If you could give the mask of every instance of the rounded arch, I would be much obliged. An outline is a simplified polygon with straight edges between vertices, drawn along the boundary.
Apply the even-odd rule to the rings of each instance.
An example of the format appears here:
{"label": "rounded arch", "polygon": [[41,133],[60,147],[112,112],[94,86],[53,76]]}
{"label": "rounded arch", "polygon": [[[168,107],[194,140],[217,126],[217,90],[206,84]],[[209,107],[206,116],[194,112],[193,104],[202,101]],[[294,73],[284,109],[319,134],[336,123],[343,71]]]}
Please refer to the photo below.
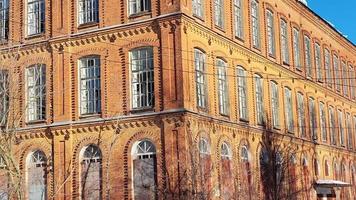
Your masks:
{"label": "rounded arch", "polygon": [[43,151],[39,149],[36,149],[29,153],[28,154],[26,158],[26,194],[28,199],[37,199],[42,200],[46,199],[47,195],[47,161],[47,157]]}
{"label": "rounded arch", "polygon": [[145,138],[134,142],[131,148],[131,152],[132,158],[134,161],[136,158],[151,157],[152,155],[156,155],[156,146],[152,140]]}

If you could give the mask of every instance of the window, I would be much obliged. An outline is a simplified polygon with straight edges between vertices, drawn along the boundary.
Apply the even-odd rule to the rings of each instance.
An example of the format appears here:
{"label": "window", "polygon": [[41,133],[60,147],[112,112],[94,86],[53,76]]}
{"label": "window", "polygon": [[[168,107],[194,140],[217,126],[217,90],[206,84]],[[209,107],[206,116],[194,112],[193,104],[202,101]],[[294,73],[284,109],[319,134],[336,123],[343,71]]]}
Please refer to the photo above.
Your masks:
{"label": "window", "polygon": [[204,14],[204,2],[205,4],[204,0],[193,0],[192,4],[193,6],[193,14],[198,17],[203,18]]}
{"label": "window", "polygon": [[45,65],[43,64],[38,64],[30,66],[26,71],[27,83],[27,116],[28,121],[44,120],[46,116],[46,76]]}
{"label": "window", "polygon": [[196,84],[197,106],[201,108],[207,108],[207,95],[206,97],[207,89],[205,71],[205,54],[199,50],[195,48],[194,52],[195,58],[194,56],[195,66]]}
{"label": "window", "polygon": [[339,65],[339,60],[337,56],[335,54],[333,57],[333,61],[335,77],[335,86],[337,91],[340,92],[341,88],[341,79],[340,79],[341,77],[339,76],[340,72]]}
{"label": "window", "polygon": [[215,21],[215,25],[221,28],[223,28],[224,18],[224,7],[223,0],[214,0],[214,7]]}
{"label": "window", "polygon": [[247,97],[247,93],[246,74],[246,70],[241,67],[237,67],[237,73],[238,93],[239,109],[239,113],[240,119],[247,120],[248,120],[248,108],[247,104],[248,104]]}
{"label": "window", "polygon": [[27,185],[28,199],[31,200],[43,200],[47,199],[47,187],[46,183],[47,183],[46,177],[47,173],[46,171],[47,163],[47,159],[45,155],[42,151],[38,150],[29,155],[26,162],[27,172]]}
{"label": "window", "polygon": [[311,57],[311,47],[310,38],[308,36],[304,36],[304,40],[305,56],[305,62],[306,70],[306,74],[308,78],[312,78],[313,76],[312,66]]}
{"label": "window", "polygon": [[337,180],[339,179],[339,172],[340,170],[338,164],[337,165],[336,161],[334,161],[334,179]]}
{"label": "window", "polygon": [[6,70],[0,70],[0,125],[5,125],[7,121],[9,106],[9,88],[8,71]]}
{"label": "window", "polygon": [[315,104],[315,100],[311,97],[309,97],[309,115],[310,125],[309,123],[310,132],[312,140],[317,140],[316,127],[317,127],[316,120]]}
{"label": "window", "polygon": [[[356,135],[356,115],[354,115],[353,118],[353,124],[354,126],[353,127]],[[355,134],[355,138],[356,140],[356,136]],[[356,143],[355,144],[356,146]]]}
{"label": "window", "polygon": [[220,59],[217,59],[217,68],[218,86],[218,90],[219,104],[219,108],[220,114],[224,115],[228,115],[229,113],[229,100],[228,95],[227,76],[227,71],[226,73],[227,64],[226,62]]}
{"label": "window", "polygon": [[254,75],[255,83],[255,92],[256,104],[256,108],[257,124],[262,125],[264,125],[264,113],[263,108],[264,110],[263,103],[263,81],[262,77],[256,74]]}
{"label": "window", "polygon": [[272,81],[271,82],[271,101],[272,115],[272,119],[273,127],[275,128],[279,128],[280,124],[279,119],[279,95],[278,86],[276,82]]}
{"label": "window", "polygon": [[349,149],[352,149],[353,147],[353,139],[352,132],[351,117],[350,113],[347,113],[347,122],[346,120],[347,128],[347,134],[348,140],[347,144]]}
{"label": "window", "polygon": [[355,83],[355,72],[352,66],[350,64],[349,67],[349,71],[350,87],[349,85],[350,89],[350,97],[353,99],[355,99],[356,96],[354,95],[356,94],[355,91],[356,84]]}
{"label": "window", "polygon": [[250,160],[249,155],[248,147],[245,145],[244,144],[241,148],[240,157],[241,160],[240,165],[241,172],[240,175],[240,182],[241,180],[239,195],[242,199],[252,199],[251,195],[252,177]]}
{"label": "window", "polygon": [[344,134],[343,121],[343,112],[340,110],[338,110],[338,122],[340,137],[340,145],[344,147],[345,145],[345,138]]}
{"label": "window", "polygon": [[153,49],[150,47],[145,47],[143,48],[135,49],[130,52],[131,78],[132,103],[132,109],[139,109],[150,108],[154,106],[154,70]]}
{"label": "window", "polygon": [[234,177],[232,175],[232,162],[231,164],[232,157],[232,153],[229,145],[225,142],[223,142],[221,146],[221,175],[220,179],[221,185],[221,195],[223,199],[233,199],[234,194],[234,180],[233,182]]}
{"label": "window", "polygon": [[9,4],[8,0],[0,0],[0,41],[2,40],[6,40],[8,39],[9,23]]}
{"label": "window", "polygon": [[95,23],[99,21],[99,0],[78,0],[78,20],[79,24],[94,23]]}
{"label": "window", "polygon": [[319,176],[320,175],[319,168],[319,161],[316,159],[314,159],[314,174],[315,176]]}
{"label": "window", "polygon": [[27,5],[27,34],[30,35],[34,35],[44,33],[45,29],[45,1],[43,0],[28,0]]}
{"label": "window", "polygon": [[132,151],[133,162],[133,171],[132,175],[134,195],[134,199],[147,199],[147,197],[151,197],[151,199],[156,199],[157,178],[156,173],[157,175],[157,169],[156,150],[155,145],[151,141],[145,140],[136,142],[133,146]]}
{"label": "window", "polygon": [[321,52],[320,45],[317,43],[315,43],[315,63],[316,69],[317,81],[322,82],[323,82],[323,73],[321,63]]}
{"label": "window", "polygon": [[81,190],[81,195],[82,199],[101,199],[102,183],[102,165],[101,167],[102,159],[102,155],[100,149],[95,145],[90,145],[86,147],[84,147],[81,151],[80,158],[81,176],[80,174]]}
{"label": "window", "polygon": [[[211,182],[211,176],[212,164],[210,152],[210,145],[207,139],[203,137],[199,139],[199,143],[200,163],[200,167],[202,186],[202,190],[205,191],[211,191],[212,187]],[[202,192],[205,197],[206,193]],[[206,198],[207,197],[203,198],[206,199]]]}
{"label": "window", "polygon": [[100,79],[101,75],[100,70],[100,61],[99,57],[87,57],[79,59],[80,79],[80,110],[82,115],[100,113],[101,111],[101,86]]}
{"label": "window", "polygon": [[274,16],[272,11],[268,10],[266,12],[267,23],[266,26],[267,37],[268,53],[271,56],[275,56],[275,43],[274,26]]}
{"label": "window", "polygon": [[293,44],[294,58],[294,62],[295,68],[301,70],[300,53],[300,41],[299,30],[295,28],[293,28]]}
{"label": "window", "polygon": [[301,137],[306,137],[306,133],[305,118],[304,98],[303,94],[299,92],[297,94],[297,106],[298,118],[298,122],[299,132]]}
{"label": "window", "polygon": [[293,107],[292,96],[292,92],[290,88],[286,87],[284,89],[284,95],[285,111],[286,125],[287,131],[291,133],[294,132],[294,128],[293,113]]}
{"label": "window", "polygon": [[350,84],[349,83],[348,71],[346,63],[343,60],[342,65],[342,71],[343,87],[343,93],[346,97],[347,96],[349,95],[348,88]]}
{"label": "window", "polygon": [[335,121],[335,119],[334,108],[330,106],[329,109],[329,121],[330,125],[329,123],[330,131],[330,142],[332,145],[336,145],[336,138],[337,130],[335,124],[336,126]]}
{"label": "window", "polygon": [[150,12],[151,8],[151,1],[149,0],[128,0],[129,2],[129,15],[132,15],[144,12]]}
{"label": "window", "polygon": [[243,38],[243,16],[242,1],[244,0],[234,0],[234,20],[235,36],[241,39]]}
{"label": "window", "polygon": [[281,46],[282,58],[283,64],[289,64],[289,52],[288,35],[288,31],[287,22],[285,20],[281,19],[280,26],[281,42]]}
{"label": "window", "polygon": [[324,63],[325,62],[326,79],[326,81],[329,87],[332,87],[332,75],[331,62],[331,58],[330,53],[326,48],[324,51],[325,56],[324,54],[325,59]]}
{"label": "window", "polygon": [[258,48],[260,48],[260,42],[259,19],[259,6],[257,1],[255,0],[251,0],[251,17],[252,35],[252,41],[253,47]]}
{"label": "window", "polygon": [[326,121],[325,106],[323,102],[319,102],[319,107],[320,123],[320,127],[322,139],[323,142],[326,142],[327,140],[327,132]]}

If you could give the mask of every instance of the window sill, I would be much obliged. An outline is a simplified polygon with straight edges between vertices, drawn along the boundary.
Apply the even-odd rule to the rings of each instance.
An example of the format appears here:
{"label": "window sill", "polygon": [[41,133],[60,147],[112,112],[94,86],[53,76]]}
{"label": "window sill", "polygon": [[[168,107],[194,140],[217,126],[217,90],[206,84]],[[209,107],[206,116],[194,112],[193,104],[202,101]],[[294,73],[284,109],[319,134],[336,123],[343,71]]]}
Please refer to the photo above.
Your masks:
{"label": "window sill", "polygon": [[209,113],[208,112],[208,108],[207,107],[203,108],[205,107],[200,107],[198,106],[197,108],[199,112]]}
{"label": "window sill", "polygon": [[84,29],[94,27],[99,25],[99,22],[90,22],[86,23],[80,24],[78,26],[78,29]]}
{"label": "window sill", "polygon": [[154,108],[152,107],[142,107],[140,108],[135,108],[130,111],[131,114],[133,114],[145,112],[154,112]]}
{"label": "window sill", "polygon": [[249,123],[249,120],[244,118],[239,118],[240,122],[247,123]]}
{"label": "window sill", "polygon": [[272,54],[268,53],[268,56],[273,59],[275,60],[276,58],[276,56]]}
{"label": "window sill", "polygon": [[35,34],[27,35],[26,39],[28,40],[33,39],[40,38],[45,36],[45,33],[43,32]]}
{"label": "window sill", "polygon": [[224,33],[225,33],[225,32],[224,28],[220,26],[215,24],[215,28],[220,31]]}
{"label": "window sill", "polygon": [[130,14],[128,18],[131,19],[133,19],[145,16],[151,15],[153,13],[149,10],[147,11],[142,11],[137,13],[131,14]]}
{"label": "window sill", "polygon": [[204,17],[205,16],[199,16],[195,14],[193,14],[193,18],[194,16],[195,18],[200,20],[201,22],[205,22]]}
{"label": "window sill", "polygon": [[101,113],[91,113],[87,114],[82,114],[78,117],[81,119],[95,118],[99,118],[101,115]]}
{"label": "window sill", "polygon": [[237,40],[242,42],[243,44],[245,42],[244,39],[239,37],[235,35],[235,39],[237,39]]}
{"label": "window sill", "polygon": [[35,125],[42,124],[46,123],[46,120],[42,119],[44,120],[34,120],[26,122],[26,125]]}
{"label": "window sill", "polygon": [[302,73],[303,71],[301,67],[296,67],[296,69],[295,67],[296,71]]}
{"label": "window sill", "polygon": [[282,61],[282,64],[289,67],[291,65],[289,63]]}

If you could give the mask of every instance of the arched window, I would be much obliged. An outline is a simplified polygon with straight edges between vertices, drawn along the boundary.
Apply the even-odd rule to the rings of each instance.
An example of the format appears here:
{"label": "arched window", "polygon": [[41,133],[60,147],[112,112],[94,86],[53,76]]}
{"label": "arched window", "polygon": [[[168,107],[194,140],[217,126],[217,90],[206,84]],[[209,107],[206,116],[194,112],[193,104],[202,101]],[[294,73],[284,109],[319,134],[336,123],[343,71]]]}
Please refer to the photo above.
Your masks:
{"label": "arched window", "polygon": [[241,163],[240,161],[241,177],[241,189],[239,192],[241,199],[251,199],[251,188],[252,184],[251,167],[250,158],[248,148],[246,145],[243,145],[240,150],[240,155]]}
{"label": "arched window", "polygon": [[28,155],[26,164],[27,170],[27,179],[28,199],[31,200],[43,200],[47,199],[47,169],[46,171],[47,163],[47,159],[45,155],[42,151],[38,150]]}
{"label": "arched window", "polygon": [[26,70],[26,80],[27,92],[26,96],[27,110],[27,119],[28,121],[32,121],[45,120],[46,116],[46,65],[42,64],[36,64],[29,66]]}
{"label": "arched window", "polygon": [[319,170],[319,161],[316,159],[314,159],[314,174],[315,176],[319,176],[320,175]]}
{"label": "arched window", "polygon": [[135,200],[156,199],[156,194],[157,181],[156,174],[157,170],[156,149],[155,145],[151,141],[147,140],[143,140],[135,143],[132,149],[133,169],[133,178],[132,176],[134,190],[133,192]]}
{"label": "arched window", "polygon": [[81,178],[81,195],[82,199],[101,199],[102,181],[102,165],[101,167],[102,159],[102,154],[98,146],[94,145],[90,145],[82,149],[80,157],[81,173],[80,180]]}
{"label": "arched window", "polygon": [[260,30],[259,11],[259,5],[258,1],[254,0],[251,0],[251,25],[252,31],[251,29],[252,35],[252,41],[253,47],[258,48],[259,50],[260,46]]}
{"label": "arched window", "polygon": [[243,121],[248,121],[248,108],[247,89],[247,85],[246,70],[240,66],[238,66],[237,69],[237,85],[238,91],[239,115],[240,119],[245,120]]}
{"label": "arched window", "polygon": [[255,107],[256,105],[256,110],[257,124],[262,125],[264,125],[264,114],[263,97],[263,80],[261,76],[257,74],[254,75],[255,85],[255,97],[256,101]]}
{"label": "arched window", "polygon": [[295,152],[290,155],[288,174],[288,179],[289,187],[290,187],[288,195],[293,195],[297,191],[297,187],[296,187],[298,179],[296,172],[296,168],[297,160]]}
{"label": "arched window", "polygon": [[201,193],[204,199],[209,199],[210,192],[206,192],[209,191],[211,191],[211,172],[212,168],[210,150],[210,145],[207,139],[203,137],[199,139],[199,147],[200,161],[200,165],[201,177],[200,175],[201,180],[200,181],[202,186],[202,190]]}
{"label": "arched window", "polygon": [[224,60],[220,59],[217,59],[216,63],[217,69],[218,88],[219,108],[220,114],[224,115],[228,115],[229,113],[229,98],[228,89],[227,70],[227,64]]}
{"label": "arched window", "polygon": [[309,199],[310,197],[310,187],[311,183],[310,178],[310,174],[308,164],[309,166],[308,159],[305,155],[303,155],[302,160],[303,177],[303,185],[302,185],[304,193],[306,199]]}
{"label": "arched window", "polygon": [[197,106],[204,109],[207,108],[207,93],[206,74],[205,76],[206,70],[205,62],[206,56],[203,52],[196,48],[194,50],[194,58],[196,86],[196,90]]}
{"label": "arched window", "polygon": [[334,165],[334,179],[337,180],[339,179],[339,167],[337,163],[336,162],[335,160],[333,167]]}
{"label": "arched window", "polygon": [[221,193],[222,199],[227,200],[233,199],[234,189],[234,179],[232,171],[232,164],[231,160],[232,158],[232,154],[231,149],[228,143],[224,142],[221,145],[221,188]]}
{"label": "arched window", "polygon": [[45,1],[43,0],[28,0],[27,3],[27,35],[33,35],[40,34],[45,32]]}

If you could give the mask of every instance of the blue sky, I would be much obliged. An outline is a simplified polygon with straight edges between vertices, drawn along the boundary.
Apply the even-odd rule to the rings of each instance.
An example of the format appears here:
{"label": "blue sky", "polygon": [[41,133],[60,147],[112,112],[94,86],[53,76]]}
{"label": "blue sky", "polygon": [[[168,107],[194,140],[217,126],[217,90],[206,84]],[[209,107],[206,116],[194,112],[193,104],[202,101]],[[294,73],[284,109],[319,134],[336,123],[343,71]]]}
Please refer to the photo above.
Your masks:
{"label": "blue sky", "polygon": [[356,5],[356,0],[307,0],[308,5],[312,10],[325,19],[330,22],[340,31],[344,34],[348,36],[347,38],[353,42],[356,46],[356,9],[355,11]]}

